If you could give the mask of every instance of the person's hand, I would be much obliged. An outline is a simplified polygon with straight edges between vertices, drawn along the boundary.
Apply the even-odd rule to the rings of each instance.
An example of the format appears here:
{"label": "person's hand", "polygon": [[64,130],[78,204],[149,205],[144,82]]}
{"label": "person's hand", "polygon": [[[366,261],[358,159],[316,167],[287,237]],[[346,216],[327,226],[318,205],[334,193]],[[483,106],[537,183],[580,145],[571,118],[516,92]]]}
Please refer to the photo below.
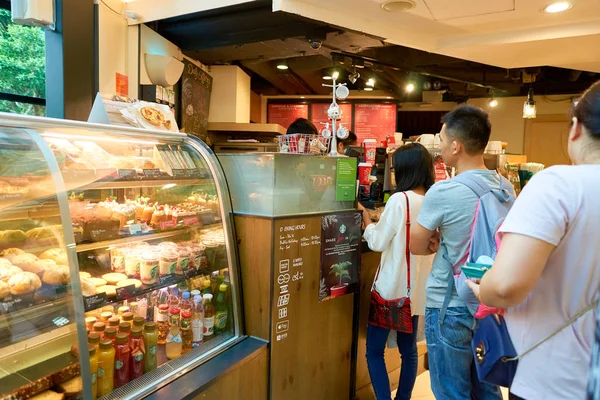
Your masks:
{"label": "person's hand", "polygon": [[357,209],[364,212],[365,210],[366,212],[366,208],[359,202],[357,202]]}
{"label": "person's hand", "polygon": [[430,238],[429,246],[428,247],[431,252],[436,254],[439,248],[440,240],[439,235],[435,235]]}
{"label": "person's hand", "polygon": [[477,299],[481,302],[480,297],[480,280],[475,280],[468,279],[466,282],[467,286],[472,290]]}

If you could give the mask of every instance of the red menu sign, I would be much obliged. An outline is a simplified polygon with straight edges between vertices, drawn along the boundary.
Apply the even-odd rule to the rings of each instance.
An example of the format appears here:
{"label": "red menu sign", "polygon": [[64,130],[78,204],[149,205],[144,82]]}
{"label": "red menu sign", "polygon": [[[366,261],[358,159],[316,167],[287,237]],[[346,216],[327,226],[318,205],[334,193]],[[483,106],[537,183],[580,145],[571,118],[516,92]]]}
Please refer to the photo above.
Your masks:
{"label": "red menu sign", "polygon": [[392,136],[396,130],[396,119],[397,115],[396,104],[355,104],[354,122],[355,126],[354,131],[358,138],[359,144],[365,139],[376,139],[378,144],[386,139],[388,135]]}
{"label": "red menu sign", "polygon": [[268,123],[278,124],[287,129],[292,122],[298,118],[308,118],[308,104],[268,104]]}
{"label": "red menu sign", "polygon": [[[325,123],[329,121],[327,115],[327,111],[331,103],[312,103],[311,106],[311,120],[320,132],[324,126],[320,123]],[[342,117],[341,121],[346,129],[351,130],[352,128],[352,104],[347,103],[339,104],[342,113]]]}

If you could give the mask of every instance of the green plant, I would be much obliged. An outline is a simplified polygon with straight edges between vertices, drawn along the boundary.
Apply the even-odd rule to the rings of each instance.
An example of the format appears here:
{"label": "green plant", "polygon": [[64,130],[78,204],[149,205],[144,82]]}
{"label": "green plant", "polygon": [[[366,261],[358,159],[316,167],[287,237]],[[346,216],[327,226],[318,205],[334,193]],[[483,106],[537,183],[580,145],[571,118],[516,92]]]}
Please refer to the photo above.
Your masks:
{"label": "green plant", "polygon": [[334,273],[337,279],[338,277],[339,281],[339,285],[342,285],[343,279],[351,280],[350,279],[351,277],[349,271],[349,267],[353,264],[349,261],[342,261],[344,262],[333,264],[330,268],[330,274]]}

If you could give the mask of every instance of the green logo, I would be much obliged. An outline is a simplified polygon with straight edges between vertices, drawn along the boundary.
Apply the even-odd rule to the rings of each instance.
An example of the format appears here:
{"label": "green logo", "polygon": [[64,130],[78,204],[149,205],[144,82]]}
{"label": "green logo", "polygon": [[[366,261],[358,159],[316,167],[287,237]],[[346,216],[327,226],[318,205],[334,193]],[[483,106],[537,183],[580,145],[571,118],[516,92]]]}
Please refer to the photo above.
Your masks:
{"label": "green logo", "polygon": [[346,232],[347,228],[345,225],[346,224],[342,224],[339,229],[340,233],[344,234]]}
{"label": "green logo", "polygon": [[139,362],[143,360],[143,354],[144,353],[140,352],[134,356],[134,360],[137,362]]}
{"label": "green logo", "polygon": [[186,270],[188,266],[189,262],[189,259],[187,258],[183,258],[185,259],[182,259],[180,263],[181,265],[182,270]]}
{"label": "green logo", "polygon": [[104,369],[99,367],[98,370],[98,377],[100,378],[104,377]]}
{"label": "green logo", "polygon": [[92,380],[92,384],[96,384],[97,380],[97,375],[96,373],[92,373],[91,380]]}
{"label": "green logo", "polygon": [[157,347],[155,344],[154,346],[152,346],[149,348],[149,352],[151,355],[155,355],[156,353],[156,347]]}
{"label": "green logo", "polygon": [[158,275],[158,268],[160,267],[156,266],[152,268],[150,272],[150,277],[152,278],[156,278]]}
{"label": "green logo", "polygon": [[123,362],[120,360],[116,360],[115,363],[115,369],[119,370],[120,369],[123,367]]}
{"label": "green logo", "polygon": [[220,312],[222,313],[217,313],[215,319],[215,327],[218,329],[224,329],[226,325],[228,316],[226,312]]}
{"label": "green logo", "polygon": [[169,269],[171,274],[174,274],[175,272],[177,263],[173,263],[171,264]]}

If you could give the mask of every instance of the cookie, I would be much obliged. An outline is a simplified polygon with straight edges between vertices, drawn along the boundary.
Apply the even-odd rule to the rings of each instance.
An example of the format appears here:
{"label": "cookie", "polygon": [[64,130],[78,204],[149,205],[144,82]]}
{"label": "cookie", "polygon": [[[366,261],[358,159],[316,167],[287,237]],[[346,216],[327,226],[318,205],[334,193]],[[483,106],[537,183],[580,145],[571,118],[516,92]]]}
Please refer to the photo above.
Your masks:
{"label": "cookie", "polygon": [[94,284],[95,287],[98,287],[107,285],[108,282],[106,280],[99,278],[91,277],[93,278],[88,278],[91,283]]}
{"label": "cookie", "polygon": [[87,272],[79,272],[79,274],[80,278],[84,278],[88,279],[91,278],[91,274]]}
{"label": "cookie", "polygon": [[115,297],[116,295],[116,289],[117,287],[113,285],[104,285],[106,286],[101,286],[96,288],[96,293],[106,293],[107,297]]}
{"label": "cookie", "polygon": [[119,281],[124,280],[129,278],[124,274],[120,273],[110,273],[102,275],[102,279],[103,279],[107,281],[109,285],[116,285]]}
{"label": "cookie", "polygon": [[141,288],[142,284],[142,283],[140,280],[136,279],[126,279],[118,282],[116,286],[120,288],[132,285],[135,285],[136,290],[137,289]]}

